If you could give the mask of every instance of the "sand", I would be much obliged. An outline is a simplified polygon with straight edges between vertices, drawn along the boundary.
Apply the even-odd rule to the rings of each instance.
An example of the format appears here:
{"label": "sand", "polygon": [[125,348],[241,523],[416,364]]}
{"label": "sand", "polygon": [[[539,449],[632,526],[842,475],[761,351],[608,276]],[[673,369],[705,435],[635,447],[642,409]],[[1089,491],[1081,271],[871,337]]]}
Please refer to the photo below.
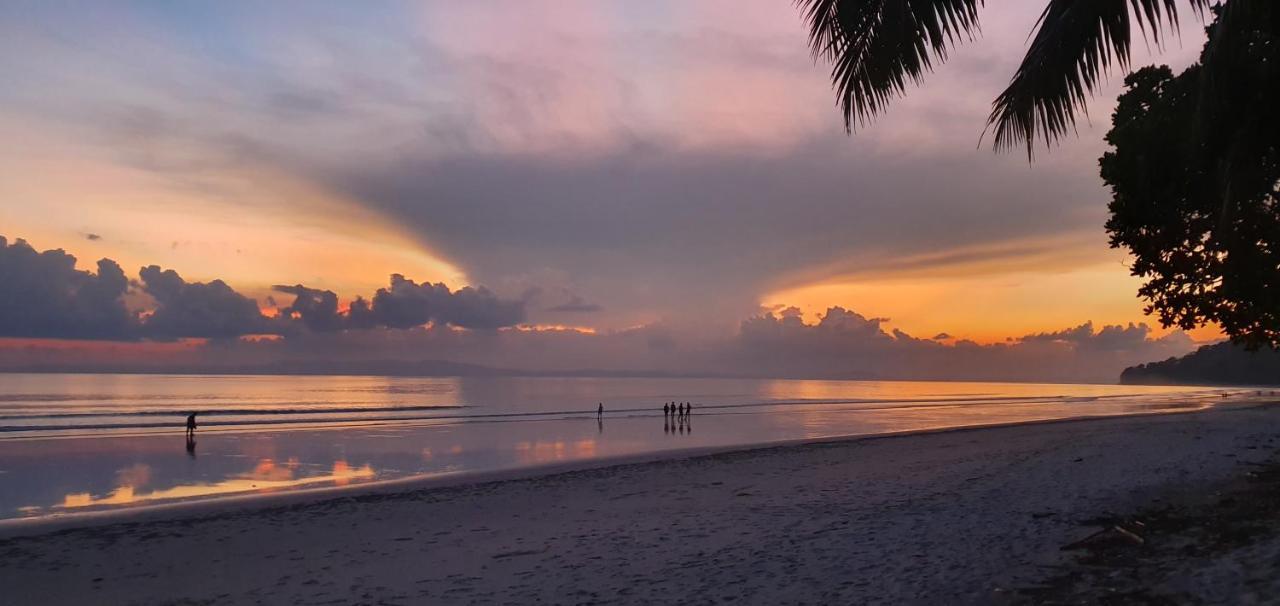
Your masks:
{"label": "sand", "polygon": [[[1094,532],[1081,521],[1203,495],[1239,476],[1243,468],[1272,459],[1280,445],[1280,407],[1260,407],[1177,414],[1032,424],[792,446],[572,472],[534,478],[334,499],[226,513],[102,526],[0,540],[0,604],[206,604],[855,603],[987,603],[1025,600],[1015,589],[1041,582],[1070,561],[1059,547]],[[1277,599],[1259,593],[1257,578],[1273,576],[1276,545],[1256,544],[1218,558],[1203,585],[1178,590],[1230,601]]]}

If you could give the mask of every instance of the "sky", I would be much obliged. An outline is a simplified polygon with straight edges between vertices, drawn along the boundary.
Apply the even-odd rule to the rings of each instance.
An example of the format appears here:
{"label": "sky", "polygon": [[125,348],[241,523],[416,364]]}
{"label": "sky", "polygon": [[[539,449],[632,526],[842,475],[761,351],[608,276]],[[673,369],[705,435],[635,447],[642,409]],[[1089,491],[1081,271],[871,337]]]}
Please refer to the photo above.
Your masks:
{"label": "sky", "polygon": [[[849,376],[1106,380],[1127,365],[1183,353],[1219,335],[1212,327],[1187,334],[1160,329],[1144,312],[1123,253],[1109,248],[1103,227],[1108,195],[1096,172],[1122,72],[1112,72],[1073,137],[1034,156],[994,153],[981,137],[991,102],[1012,75],[1042,6],[1037,2],[990,0],[981,12],[982,32],[874,121],[846,134],[824,65],[811,59],[799,10],[788,0],[477,2],[5,2],[0,10],[0,183],[0,235],[7,239],[0,276],[22,286],[0,302],[0,359],[11,367],[49,360],[176,359],[190,365],[292,359],[302,350],[343,357],[450,360],[508,368]],[[1182,28],[1162,49],[1135,44],[1135,63],[1189,64],[1204,41],[1200,23],[1185,10]],[[89,294],[38,309],[36,291],[66,292],[69,284]],[[119,267],[122,278],[100,279],[104,257]],[[56,260],[17,249],[20,238],[34,251],[62,250]]]}

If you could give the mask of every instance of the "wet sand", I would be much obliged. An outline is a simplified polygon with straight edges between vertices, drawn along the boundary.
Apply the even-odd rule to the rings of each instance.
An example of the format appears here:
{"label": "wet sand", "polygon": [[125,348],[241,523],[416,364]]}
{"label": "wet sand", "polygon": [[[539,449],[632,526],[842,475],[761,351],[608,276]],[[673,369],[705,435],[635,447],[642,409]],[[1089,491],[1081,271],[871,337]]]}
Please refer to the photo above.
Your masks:
{"label": "wet sand", "polygon": [[[1039,583],[1070,560],[1060,547],[1094,532],[1083,521],[1201,495],[1274,456],[1280,445],[1280,407],[1221,408],[1193,413],[1059,422],[800,445],[572,472],[527,479],[369,495],[176,519],[139,521],[0,540],[0,584],[5,604],[114,604],[719,603],[987,603],[1020,598],[1010,590]],[[1230,560],[1244,568],[1206,578],[1205,595],[1258,598],[1255,577],[1271,576],[1273,557]]]}

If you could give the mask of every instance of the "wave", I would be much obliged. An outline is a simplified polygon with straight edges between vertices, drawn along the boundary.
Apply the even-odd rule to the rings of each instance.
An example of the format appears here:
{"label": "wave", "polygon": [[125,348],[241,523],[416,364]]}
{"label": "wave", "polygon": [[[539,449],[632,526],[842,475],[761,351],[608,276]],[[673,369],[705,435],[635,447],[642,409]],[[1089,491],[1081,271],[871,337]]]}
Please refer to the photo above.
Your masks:
{"label": "wave", "polygon": [[[203,409],[196,406],[179,406],[146,410],[104,410],[89,412],[61,411],[20,414],[0,413],[0,421],[47,419],[68,419],[114,417],[184,417],[194,412],[201,416],[331,415],[399,412],[444,411],[474,408],[474,406],[457,404],[453,405],[430,405],[318,407],[227,408],[219,409]],[[909,404],[1026,401],[1050,401],[1064,396],[1043,397],[1013,397],[878,399],[864,398],[783,400],[736,403],[692,403],[701,410],[710,410],[780,406],[874,404]],[[463,415],[475,417],[561,415],[595,413],[594,409],[519,412],[515,411],[485,414]],[[656,412],[661,410],[660,406],[638,408],[609,408],[610,413]]]}
{"label": "wave", "polygon": [[218,416],[235,415],[239,416],[278,415],[339,414],[390,412],[399,411],[452,410],[467,408],[462,405],[425,405],[420,406],[370,407],[295,408],[255,408],[201,409],[196,407],[133,411],[67,412],[58,412],[31,414],[0,414],[0,420],[35,419],[90,418],[99,417],[124,417],[185,416],[194,412],[201,416]]}
{"label": "wave", "polygon": [[[483,411],[467,405],[410,405],[406,406],[308,408],[254,408],[197,410],[200,417],[235,417],[222,420],[201,420],[199,425],[208,427],[229,426],[247,427],[288,425],[309,426],[331,426],[343,424],[383,424],[414,421],[456,422],[491,422],[594,418],[595,409],[536,411]],[[692,403],[695,414],[707,415],[728,414],[756,414],[753,409],[813,406],[830,406],[846,412],[957,407],[975,404],[1017,405],[1040,404],[1086,404],[1100,401],[1153,396],[1135,393],[1088,396],[1007,396],[911,398],[907,399],[864,398],[775,400],[727,403]],[[25,415],[0,415],[0,433],[181,428],[183,419],[192,409],[173,408],[161,410],[106,411],[98,412],[55,412]],[[661,406],[607,408],[608,417],[655,417],[663,415]],[[173,421],[149,420],[167,417]],[[1198,394],[1180,394],[1193,397]]]}

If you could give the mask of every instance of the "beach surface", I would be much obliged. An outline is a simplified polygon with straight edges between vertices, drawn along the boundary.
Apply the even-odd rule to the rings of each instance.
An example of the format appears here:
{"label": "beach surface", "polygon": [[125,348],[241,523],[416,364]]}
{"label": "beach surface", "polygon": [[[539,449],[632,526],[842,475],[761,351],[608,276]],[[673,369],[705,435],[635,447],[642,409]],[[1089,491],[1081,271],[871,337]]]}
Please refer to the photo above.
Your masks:
{"label": "beach surface", "polygon": [[[1054,422],[817,443],[617,466],[471,485],[338,497],[313,502],[110,524],[0,540],[0,580],[5,604],[298,604],[759,603],[978,603],[1036,601],[1018,588],[1035,586],[1071,567],[1071,554],[1059,548],[1095,533],[1091,519],[1207,498],[1249,469],[1273,460],[1280,445],[1280,407],[1254,406],[1175,414]],[[1177,595],[1247,603],[1280,599],[1275,580],[1276,541],[1256,541],[1168,581]]]}

